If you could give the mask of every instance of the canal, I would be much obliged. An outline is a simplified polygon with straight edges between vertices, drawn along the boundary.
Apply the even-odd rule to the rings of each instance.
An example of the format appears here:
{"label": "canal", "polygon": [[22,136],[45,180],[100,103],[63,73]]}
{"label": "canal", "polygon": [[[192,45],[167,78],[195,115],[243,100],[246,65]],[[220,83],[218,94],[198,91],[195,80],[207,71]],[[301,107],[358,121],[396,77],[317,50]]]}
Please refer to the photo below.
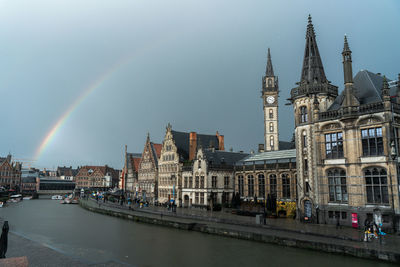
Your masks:
{"label": "canal", "polygon": [[194,232],[138,223],[95,213],[85,210],[77,205],[61,205],[58,201],[50,200],[26,200],[19,203],[12,203],[5,207],[0,209],[0,219],[9,221],[11,231],[76,258],[92,263],[100,263],[112,260],[139,266],[309,266],[323,265],[325,267],[334,266],[361,266],[366,267],[395,266],[384,262],[372,261],[305,250],[221,237]]}

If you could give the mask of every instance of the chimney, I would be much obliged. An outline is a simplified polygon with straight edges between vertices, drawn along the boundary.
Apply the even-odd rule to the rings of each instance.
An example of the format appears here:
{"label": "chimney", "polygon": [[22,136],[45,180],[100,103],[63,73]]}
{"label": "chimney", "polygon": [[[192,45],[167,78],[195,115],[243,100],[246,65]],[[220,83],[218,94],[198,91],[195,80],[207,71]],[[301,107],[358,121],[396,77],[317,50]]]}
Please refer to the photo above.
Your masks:
{"label": "chimney", "polygon": [[258,152],[260,153],[264,152],[264,144],[259,144],[258,147]]}
{"label": "chimney", "polygon": [[224,150],[224,135],[219,135],[219,133],[217,130],[216,135],[218,139],[219,145],[218,149],[220,150]]}
{"label": "chimney", "polygon": [[195,157],[197,146],[197,136],[196,132],[190,132],[189,143],[189,159],[190,161],[194,159]]}

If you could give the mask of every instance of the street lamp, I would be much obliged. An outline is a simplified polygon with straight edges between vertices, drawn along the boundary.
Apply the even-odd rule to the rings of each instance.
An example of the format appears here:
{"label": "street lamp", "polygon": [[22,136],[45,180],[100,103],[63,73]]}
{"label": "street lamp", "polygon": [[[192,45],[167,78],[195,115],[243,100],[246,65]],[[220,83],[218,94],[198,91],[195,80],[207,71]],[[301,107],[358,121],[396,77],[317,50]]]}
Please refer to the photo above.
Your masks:
{"label": "street lamp", "polygon": [[[389,167],[390,175],[390,180],[391,196],[393,215],[394,216],[393,221],[393,228],[396,232],[396,223],[394,201],[394,194],[392,177],[390,169],[390,165]],[[390,151],[390,156],[396,169],[395,172],[397,175],[397,164],[395,161],[397,157],[396,149],[394,141],[391,142]]]}

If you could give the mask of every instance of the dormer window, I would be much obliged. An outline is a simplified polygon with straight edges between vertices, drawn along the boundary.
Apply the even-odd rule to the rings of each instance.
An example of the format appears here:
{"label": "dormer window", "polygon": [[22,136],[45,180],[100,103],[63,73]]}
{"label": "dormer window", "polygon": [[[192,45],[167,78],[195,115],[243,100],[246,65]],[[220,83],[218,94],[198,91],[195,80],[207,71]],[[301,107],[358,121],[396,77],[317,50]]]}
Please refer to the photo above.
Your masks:
{"label": "dormer window", "polygon": [[92,174],[94,171],[91,169],[89,169],[88,172],[88,174]]}

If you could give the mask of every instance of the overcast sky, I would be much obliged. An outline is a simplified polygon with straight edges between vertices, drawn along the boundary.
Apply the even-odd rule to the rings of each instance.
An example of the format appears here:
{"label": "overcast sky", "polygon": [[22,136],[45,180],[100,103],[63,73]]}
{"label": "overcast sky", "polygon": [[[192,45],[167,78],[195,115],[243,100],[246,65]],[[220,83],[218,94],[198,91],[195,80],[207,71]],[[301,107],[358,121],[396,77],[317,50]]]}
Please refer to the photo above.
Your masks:
{"label": "overcast sky", "polygon": [[108,71],[109,76],[75,108],[33,166],[52,168],[61,165],[107,164],[117,168],[122,168],[124,144],[130,152],[142,152],[147,131],[154,142],[162,142],[168,121],[172,124],[174,130],[213,134],[217,131],[225,136],[225,147],[234,151],[256,149],[258,143],[263,143],[263,116],[261,94],[261,79],[265,71],[267,48],[270,47],[275,75],[279,75],[280,89],[280,140],[290,140],[294,126],[291,106],[285,106],[290,90],[300,78],[308,13],[312,15],[320,51],[327,78],[343,89],[341,53],[343,46],[343,35],[347,33],[353,56],[354,76],[360,68],[385,74],[391,79],[395,79],[400,71],[400,1],[341,0],[331,1],[288,1],[180,0],[9,0],[0,2],[0,101],[1,105],[0,154],[4,156],[11,152],[16,159],[31,160],[46,135],[65,112],[87,88]]}

